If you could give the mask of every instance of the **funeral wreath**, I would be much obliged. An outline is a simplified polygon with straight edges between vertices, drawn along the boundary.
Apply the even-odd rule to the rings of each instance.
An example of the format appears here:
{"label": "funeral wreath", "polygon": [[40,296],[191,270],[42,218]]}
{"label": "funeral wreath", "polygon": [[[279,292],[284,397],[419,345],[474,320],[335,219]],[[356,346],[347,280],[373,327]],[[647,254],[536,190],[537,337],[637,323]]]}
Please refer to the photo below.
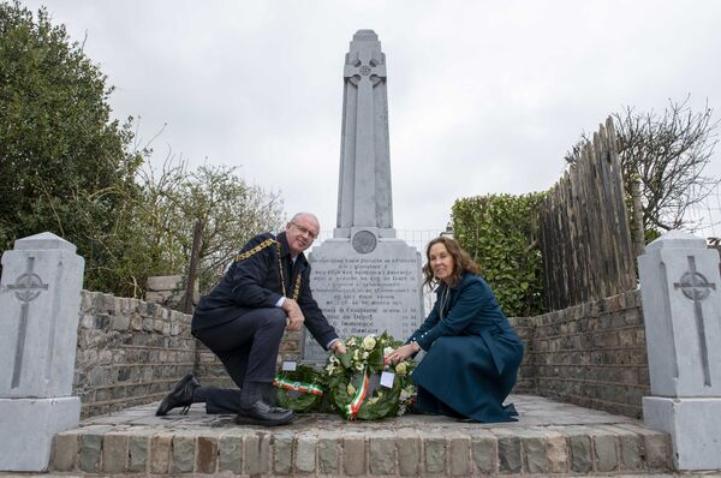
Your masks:
{"label": "funeral wreath", "polygon": [[295,369],[290,371],[286,370],[279,373],[274,380],[274,385],[277,389],[277,396],[279,405],[297,412],[321,411],[325,392],[325,376],[308,365],[298,365]]}
{"label": "funeral wreath", "polygon": [[391,416],[402,415],[415,398],[415,387],[409,377],[416,364],[412,359],[394,365],[385,363],[383,358],[403,343],[384,333],[380,336],[368,335],[364,337],[354,336],[345,340],[346,353],[337,357],[331,354],[322,372],[306,365],[294,366],[294,370],[284,370],[277,375],[274,384],[278,391],[278,401],[281,406],[299,412],[323,411],[328,412],[334,410],[348,420],[373,420]]}
{"label": "funeral wreath", "polygon": [[402,415],[415,395],[415,388],[410,378],[415,362],[409,359],[394,365],[385,363],[384,356],[403,343],[384,332],[381,336],[368,335],[364,337],[351,337],[345,340],[346,353],[339,356],[331,355],[325,368],[327,385],[332,406],[346,419],[374,420],[389,416]]}

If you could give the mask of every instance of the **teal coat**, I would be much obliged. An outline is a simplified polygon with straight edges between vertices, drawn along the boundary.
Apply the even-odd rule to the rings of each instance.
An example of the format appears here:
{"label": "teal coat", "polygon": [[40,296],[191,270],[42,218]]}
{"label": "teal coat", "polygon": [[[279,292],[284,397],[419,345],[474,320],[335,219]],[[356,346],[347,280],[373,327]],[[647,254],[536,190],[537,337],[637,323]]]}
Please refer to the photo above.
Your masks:
{"label": "teal coat", "polygon": [[414,332],[408,341],[416,341],[427,354],[413,373],[413,380],[419,388],[417,406],[421,411],[446,414],[468,418],[481,422],[513,421],[516,414],[512,405],[503,407],[503,402],[515,384],[517,372],[523,356],[523,343],[508,322],[488,284],[478,275],[466,273],[455,287],[449,289],[444,283],[438,287],[435,306],[420,328]]}

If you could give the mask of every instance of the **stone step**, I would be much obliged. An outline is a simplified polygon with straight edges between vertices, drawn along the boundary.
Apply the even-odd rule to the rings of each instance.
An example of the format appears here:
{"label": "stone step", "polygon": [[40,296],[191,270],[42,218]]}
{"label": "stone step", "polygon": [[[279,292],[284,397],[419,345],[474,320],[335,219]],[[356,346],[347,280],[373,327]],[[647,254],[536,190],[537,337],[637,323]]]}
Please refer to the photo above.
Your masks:
{"label": "stone step", "polygon": [[105,417],[88,419],[78,428],[55,436],[50,470],[54,472],[72,472],[86,475],[101,474],[173,475],[222,473],[227,476],[427,476],[474,476],[528,474],[543,476],[569,474],[625,474],[668,473],[672,468],[670,441],[668,435],[646,429],[636,420],[527,395],[511,397],[522,416],[518,422],[499,424],[466,423],[444,417],[411,415],[374,422],[347,422],[334,415],[316,414],[301,415],[292,425],[274,428],[235,425],[230,415],[206,415],[202,406],[196,405],[186,417],[173,412],[168,417],[153,417],[154,405],[136,407]]}

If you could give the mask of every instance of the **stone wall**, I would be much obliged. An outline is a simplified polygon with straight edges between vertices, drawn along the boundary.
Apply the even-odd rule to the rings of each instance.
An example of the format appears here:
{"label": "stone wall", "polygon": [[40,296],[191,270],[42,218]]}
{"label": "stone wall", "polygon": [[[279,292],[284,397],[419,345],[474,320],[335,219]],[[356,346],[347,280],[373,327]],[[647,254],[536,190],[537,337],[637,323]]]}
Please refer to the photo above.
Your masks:
{"label": "stone wall", "polygon": [[[218,387],[226,387],[235,388],[236,386],[226,372],[222,363],[206,346],[199,341],[196,341],[196,362],[195,373],[200,382],[204,385],[210,385]],[[281,342],[278,359],[278,367],[285,360],[296,361],[300,361],[302,356],[301,343],[302,345],[302,332],[286,332]]]}
{"label": "stone wall", "polygon": [[212,352],[203,344],[196,339],[195,366],[195,375],[203,386],[212,386],[224,388],[237,388],[226,371],[222,363],[213,352]]}
{"label": "stone wall", "polygon": [[631,291],[601,300],[580,305],[530,318],[534,328],[527,356],[533,370],[532,375],[535,379],[535,388],[532,393],[587,407],[640,418],[642,411],[642,396],[650,394],[649,377],[642,308],[639,291]]}
{"label": "stone wall", "polygon": [[161,307],[157,304],[95,292],[83,291],[80,313],[73,393],[81,397],[83,417],[104,414],[131,406],[160,400],[178,379],[194,368],[196,348],[195,341],[190,334],[190,316]]}
{"label": "stone wall", "polygon": [[536,394],[535,365],[533,361],[534,355],[529,352],[532,342],[535,329],[532,317],[513,317],[508,320],[514,328],[525,345],[524,357],[517,377],[517,381],[512,393],[523,393]]}

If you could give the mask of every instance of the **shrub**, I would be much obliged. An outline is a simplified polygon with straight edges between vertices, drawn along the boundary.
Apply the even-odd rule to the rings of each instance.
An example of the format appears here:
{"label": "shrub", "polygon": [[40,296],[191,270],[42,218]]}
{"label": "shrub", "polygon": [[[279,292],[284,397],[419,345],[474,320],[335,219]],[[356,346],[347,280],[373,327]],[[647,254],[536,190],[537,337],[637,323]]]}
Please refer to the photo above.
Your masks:
{"label": "shrub", "polygon": [[483,276],[492,288],[505,313],[510,316],[530,316],[542,313],[543,269],[541,255],[537,242],[538,219],[538,209],[545,193],[530,193],[518,196],[506,194],[480,196],[457,199],[452,208],[452,217],[455,237],[463,248],[470,254],[479,265]]}

